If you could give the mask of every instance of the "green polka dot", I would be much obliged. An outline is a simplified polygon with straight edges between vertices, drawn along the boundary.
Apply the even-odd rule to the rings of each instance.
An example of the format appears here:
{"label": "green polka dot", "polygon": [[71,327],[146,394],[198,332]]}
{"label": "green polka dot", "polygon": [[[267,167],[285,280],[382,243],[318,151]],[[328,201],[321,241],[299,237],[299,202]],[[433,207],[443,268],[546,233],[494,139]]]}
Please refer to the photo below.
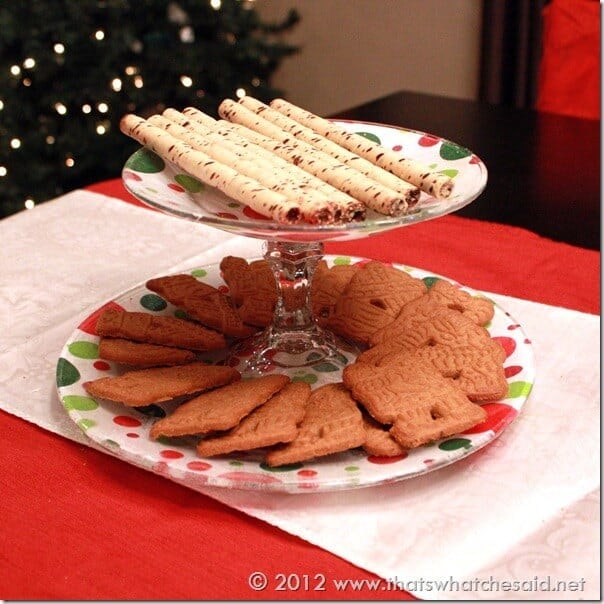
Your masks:
{"label": "green polka dot", "polygon": [[56,369],[56,382],[58,387],[63,387],[71,385],[77,382],[81,377],[78,370],[71,362],[64,358],[59,358]]}
{"label": "green polka dot", "polygon": [[465,148],[455,144],[448,141],[444,141],[440,148],[439,153],[442,158],[446,160],[456,160],[464,158],[470,156],[471,152]]}
{"label": "green polka dot", "polygon": [[204,188],[204,184],[197,179],[185,174],[179,174],[174,177],[174,180],[186,190],[193,193],[201,192]]}
{"label": "green polka dot", "polygon": [[379,137],[372,133],[368,132],[356,132],[356,134],[362,136],[371,141],[378,144],[381,144],[381,141]]}
{"label": "green polka dot", "polygon": [[357,472],[361,469],[357,466],[347,466],[343,469],[347,472]]}
{"label": "green polka dot", "polygon": [[177,308],[174,312],[174,316],[177,318],[185,320],[190,320],[191,318],[186,312],[181,309]]}
{"label": "green polka dot", "polygon": [[141,297],[140,302],[141,306],[148,310],[153,311],[159,311],[164,310],[167,306],[167,302],[161,297],[156,294],[146,294]]}
{"label": "green polka dot", "polygon": [[318,376],[314,375],[316,374],[309,373],[308,374],[300,375],[292,377],[292,382],[299,382],[306,383],[310,385],[311,385],[315,384],[318,380]]}
{"label": "green polka dot", "polygon": [[120,444],[116,441],[112,439],[104,439],[103,444],[107,447],[113,449],[119,449],[121,448]]}
{"label": "green polka dot", "polygon": [[276,467],[272,467],[268,466],[265,462],[260,463],[260,468],[266,471],[273,472],[288,472],[295,471],[303,467],[303,463],[288,464]]}
{"label": "green polka dot", "polygon": [[86,396],[72,395],[68,395],[63,397],[62,401],[64,406],[67,411],[75,410],[80,411],[90,411],[98,409],[98,404],[95,400],[91,398]]}
{"label": "green polka dot", "polygon": [[318,372],[323,373],[338,371],[339,371],[339,367],[332,363],[328,362],[321,362],[323,363],[318,363],[315,365],[313,365],[313,369]]}
{"label": "green polka dot", "polygon": [[90,428],[95,426],[96,422],[92,420],[88,419],[82,419],[77,422],[77,424],[84,432]]}
{"label": "green polka dot", "polygon": [[528,396],[532,388],[532,383],[524,381],[518,381],[510,384],[506,398],[517,398],[525,396]]}
{"label": "green polka dot", "polygon": [[451,178],[454,178],[459,172],[458,170],[454,169],[444,169],[439,172],[439,173],[447,176]]}
{"label": "green polka dot", "polygon": [[198,269],[191,271],[191,275],[197,278],[202,278],[207,276],[207,270],[203,269]]}
{"label": "green polka dot", "polygon": [[461,448],[468,449],[472,447],[472,443],[469,439],[461,438],[453,438],[443,442],[439,444],[439,449],[446,451],[451,451],[456,450]]}
{"label": "green polka dot", "polygon": [[75,341],[68,345],[68,349],[71,354],[76,357],[84,359],[94,359],[98,358],[98,344],[86,341]]}
{"label": "green polka dot", "polygon": [[352,260],[348,257],[338,257],[333,260],[333,264],[336,265],[350,265]]}
{"label": "green polka dot", "polygon": [[141,149],[130,157],[126,162],[125,167],[137,172],[148,173],[159,173],[164,169],[165,163],[158,155],[147,149]]}
{"label": "green polka dot", "polygon": [[244,463],[240,461],[232,460],[234,461],[229,461],[229,465],[237,467],[240,467],[244,465]]}
{"label": "green polka dot", "polygon": [[432,276],[427,276],[429,277],[424,277],[422,280],[428,288],[431,288],[434,284],[435,283],[440,280],[438,277]]}
{"label": "green polka dot", "polygon": [[229,202],[227,205],[227,207],[232,208],[240,208],[241,206],[242,205],[236,202]]}

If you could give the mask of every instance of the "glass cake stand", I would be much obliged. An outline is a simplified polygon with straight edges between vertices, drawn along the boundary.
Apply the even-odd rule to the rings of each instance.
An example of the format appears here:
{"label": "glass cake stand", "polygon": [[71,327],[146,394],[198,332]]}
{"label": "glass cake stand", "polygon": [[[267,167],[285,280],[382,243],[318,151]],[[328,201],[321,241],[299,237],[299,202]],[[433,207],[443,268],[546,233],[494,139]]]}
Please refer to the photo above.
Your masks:
{"label": "glass cake stand", "polygon": [[398,150],[451,177],[454,183],[453,194],[446,200],[435,199],[424,193],[415,207],[403,217],[388,217],[369,210],[364,221],[337,225],[319,226],[304,223],[285,225],[268,219],[169,164],[147,148],[141,148],[128,159],[122,171],[123,182],[127,190],[142,202],[165,213],[236,234],[264,240],[264,257],[271,266],[276,278],[278,298],[272,324],[257,336],[242,344],[248,351],[247,371],[260,374],[269,367],[299,368],[329,361],[342,365],[342,354],[353,346],[320,327],[313,318],[309,295],[314,272],[324,253],[324,242],[357,239],[446,215],[467,205],[480,195],[487,183],[487,169],[483,162],[469,150],[450,141],[423,132],[385,125],[354,121],[336,122],[351,132],[358,133],[390,149]]}

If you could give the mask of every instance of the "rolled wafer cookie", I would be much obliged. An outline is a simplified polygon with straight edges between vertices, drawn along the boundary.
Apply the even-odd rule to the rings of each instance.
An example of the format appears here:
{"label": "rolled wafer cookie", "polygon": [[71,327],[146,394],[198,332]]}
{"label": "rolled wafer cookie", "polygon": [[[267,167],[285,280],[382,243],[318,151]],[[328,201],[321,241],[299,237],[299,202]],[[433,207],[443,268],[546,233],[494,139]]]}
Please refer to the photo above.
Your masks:
{"label": "rolled wafer cookie", "polygon": [[92,396],[122,403],[127,406],[139,407],[167,401],[183,396],[195,394],[240,380],[240,373],[231,367],[210,365],[202,362],[193,362],[188,364],[169,367],[160,367],[132,370],[117,376],[103,377],[83,384],[86,391]]}
{"label": "rolled wafer cookie", "polygon": [[386,215],[399,216],[406,213],[409,206],[408,202],[397,193],[360,173],[353,168],[341,162],[306,143],[288,135],[284,142],[267,136],[248,127],[243,124],[220,121],[218,131],[222,133],[235,132],[262,147],[271,151],[304,170],[314,175],[363,203],[369,208]]}
{"label": "rolled wafer cookie", "polygon": [[288,102],[283,99],[275,99],[270,103],[270,107],[354,153],[383,168],[405,180],[417,186],[427,193],[438,198],[448,198],[453,190],[453,180],[449,177],[434,170],[425,164],[379,145],[357,134],[348,132],[342,127]]}
{"label": "rolled wafer cookie", "polygon": [[302,187],[309,188],[324,194],[334,207],[334,217],[336,221],[348,222],[361,220],[365,218],[366,208],[364,204],[350,195],[342,191],[311,173],[302,169],[271,151],[260,146],[231,130],[223,129],[218,133],[219,126],[223,121],[218,122],[194,107],[186,107],[182,113],[170,108],[166,109],[162,115],[173,122],[203,136],[208,136],[215,140],[220,140],[235,153],[250,156],[267,168],[282,170]]}
{"label": "rolled wafer cookie", "polygon": [[359,172],[400,194],[411,207],[419,198],[419,191],[418,187],[355,153],[322,134],[308,127],[252,97],[245,96],[240,99],[238,103],[269,122],[274,124],[286,132],[324,152],[345,164],[355,168]]}
{"label": "rolled wafer cookie", "polygon": [[311,224],[332,224],[335,220],[335,212],[329,199],[323,194],[311,188],[305,187],[297,183],[295,179],[285,173],[276,166],[265,160],[255,157],[250,153],[243,153],[219,135],[208,133],[202,136],[197,134],[193,131],[171,121],[163,115],[154,115],[148,119],[149,123],[166,131],[217,161],[230,166],[236,166],[237,171],[244,175],[254,179],[271,190],[284,195],[300,204],[302,219]]}
{"label": "rolled wafer cookie", "polygon": [[288,224],[299,222],[301,214],[299,204],[290,200],[285,196],[268,189],[253,179],[241,174],[234,168],[216,161],[203,152],[199,151],[165,131],[150,124],[142,118],[133,114],[127,114],[120,120],[120,128],[123,133],[149,148],[162,157],[203,182],[217,188],[234,199],[247,205],[255,211],[278,222]]}

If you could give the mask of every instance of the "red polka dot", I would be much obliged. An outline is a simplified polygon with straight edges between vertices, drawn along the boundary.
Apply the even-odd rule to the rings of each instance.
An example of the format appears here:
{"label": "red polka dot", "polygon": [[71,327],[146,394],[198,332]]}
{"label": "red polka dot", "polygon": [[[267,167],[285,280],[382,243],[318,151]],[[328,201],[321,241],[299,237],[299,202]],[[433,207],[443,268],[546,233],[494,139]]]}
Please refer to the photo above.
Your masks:
{"label": "red polka dot", "polygon": [[439,141],[440,139],[432,135],[426,134],[421,137],[418,141],[418,146],[428,147],[436,145]]}
{"label": "red polka dot", "polygon": [[178,451],[170,450],[162,450],[160,453],[161,457],[165,458],[166,459],[177,459],[181,458],[185,455],[184,454]]}
{"label": "red polka dot", "polygon": [[515,330],[521,327],[520,326],[519,324],[512,324],[507,327],[508,330]]}
{"label": "red polka dot", "polygon": [[395,144],[392,148],[393,151],[397,151],[397,152],[402,150],[402,145],[398,144],[396,146]]}
{"label": "red polka dot", "polygon": [[117,416],[113,418],[113,422],[120,426],[129,427],[139,427],[143,424],[139,420],[133,417],[129,416],[125,416]]}
{"label": "red polka dot", "polygon": [[229,290],[228,286],[224,285],[220,285],[218,288],[218,289],[221,293],[226,294],[230,291]]}
{"label": "red polka dot", "polygon": [[98,370],[101,371],[106,371],[110,369],[110,364],[105,361],[100,360],[93,362],[93,367]]}
{"label": "red polka dot", "polygon": [[225,219],[237,220],[239,218],[234,214],[226,212],[219,212],[214,215]]}
{"label": "red polka dot", "polygon": [[393,456],[378,456],[372,455],[368,456],[367,461],[374,464],[379,465],[384,465],[388,464],[395,463],[404,459],[409,455],[406,452],[399,455]]}
{"label": "red polka dot", "polygon": [[427,465],[428,465],[434,462],[434,460],[432,459],[425,459],[427,460],[423,460],[423,463]]}
{"label": "red polka dot", "polygon": [[135,173],[128,170],[123,171],[123,179],[126,180],[141,181],[142,179],[139,175]]}
{"label": "red polka dot", "polygon": [[192,461],[187,463],[187,468],[194,471],[205,471],[212,468],[212,465],[209,463],[201,461]]}
{"label": "red polka dot", "polygon": [[126,434],[127,437],[132,438],[139,438],[139,434],[132,432],[130,432]]}
{"label": "red polka dot", "polygon": [[185,190],[183,187],[175,183],[170,183],[166,186],[172,190],[176,191],[177,192],[183,193]]}
{"label": "red polka dot", "polygon": [[514,365],[513,366],[509,366],[504,368],[504,373],[506,378],[509,378],[514,376],[521,372],[523,369],[523,367]]}
{"label": "red polka dot", "polygon": [[307,470],[299,470],[297,473],[298,476],[305,477],[313,477],[317,475],[317,471],[311,470],[305,469]]}
{"label": "red polka dot", "polygon": [[502,336],[494,336],[492,339],[500,343],[505,351],[506,357],[510,357],[516,348],[516,342],[513,338]]}
{"label": "red polka dot", "polygon": [[246,217],[259,220],[270,220],[270,218],[259,213],[255,211],[248,206],[244,206],[243,213]]}

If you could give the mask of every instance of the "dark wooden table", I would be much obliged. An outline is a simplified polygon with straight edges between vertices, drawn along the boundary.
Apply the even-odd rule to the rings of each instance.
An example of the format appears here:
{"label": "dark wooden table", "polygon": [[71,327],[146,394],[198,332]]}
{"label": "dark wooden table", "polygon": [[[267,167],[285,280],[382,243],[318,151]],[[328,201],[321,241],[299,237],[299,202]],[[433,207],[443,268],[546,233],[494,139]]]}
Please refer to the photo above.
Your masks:
{"label": "dark wooden table", "polygon": [[458,215],[524,227],[548,238],[592,249],[600,250],[600,121],[582,119],[482,103],[401,91],[337,114],[331,117],[378,122],[411,128],[440,136],[470,149],[484,161],[489,171],[489,179],[486,190],[476,201],[459,211]]}

